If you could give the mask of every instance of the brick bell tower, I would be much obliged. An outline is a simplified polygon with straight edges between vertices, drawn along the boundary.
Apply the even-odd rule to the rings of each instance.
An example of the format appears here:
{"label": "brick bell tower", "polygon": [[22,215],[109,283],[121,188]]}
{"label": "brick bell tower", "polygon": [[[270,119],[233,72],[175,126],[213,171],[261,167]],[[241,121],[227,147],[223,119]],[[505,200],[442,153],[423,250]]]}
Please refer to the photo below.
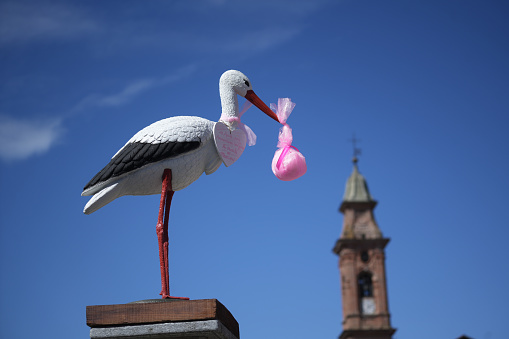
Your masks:
{"label": "brick bell tower", "polygon": [[370,195],[367,184],[363,176],[359,173],[357,164],[358,160],[354,155],[353,162],[353,171],[347,182],[343,200],[339,210],[344,216],[342,232],[333,250],[339,257],[340,280],[342,293],[343,331],[338,339],[391,339],[396,330],[391,327],[388,303],[385,267],[385,256],[384,249],[390,239],[384,238],[375,220],[373,211],[377,203]]}

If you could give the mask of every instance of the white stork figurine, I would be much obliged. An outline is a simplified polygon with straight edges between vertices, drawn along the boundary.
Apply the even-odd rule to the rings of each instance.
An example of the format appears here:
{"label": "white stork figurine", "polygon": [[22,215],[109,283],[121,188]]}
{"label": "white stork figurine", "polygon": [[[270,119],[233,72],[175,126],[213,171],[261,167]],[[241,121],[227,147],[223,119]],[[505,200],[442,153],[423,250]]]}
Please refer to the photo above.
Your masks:
{"label": "white stork figurine", "polygon": [[96,174],[84,188],[82,196],[93,195],[84,208],[85,215],[92,213],[119,197],[126,195],[148,195],[161,193],[159,215],[156,229],[158,235],[162,288],[161,294],[163,298],[172,298],[169,293],[168,246],[168,218],[173,193],[186,187],[199,178],[203,172],[210,174],[216,171],[222,162],[227,166],[235,162],[244,150],[246,143],[246,127],[240,123],[237,95],[244,97],[269,116],[279,122],[277,115],[253,92],[249,79],[240,71],[230,70],[222,75],[219,82],[222,112],[219,122],[210,121],[199,117],[183,116],[172,117],[158,121],[146,127],[137,133],[114,155],[109,163],[100,172]]}

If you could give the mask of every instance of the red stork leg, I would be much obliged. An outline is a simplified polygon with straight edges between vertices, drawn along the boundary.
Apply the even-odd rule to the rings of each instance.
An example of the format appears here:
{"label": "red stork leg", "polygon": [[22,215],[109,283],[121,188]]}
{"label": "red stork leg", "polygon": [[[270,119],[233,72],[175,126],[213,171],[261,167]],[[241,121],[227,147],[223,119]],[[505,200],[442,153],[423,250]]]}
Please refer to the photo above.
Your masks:
{"label": "red stork leg", "polygon": [[171,169],[166,168],[164,171],[162,179],[162,187],[158,222],[156,228],[158,238],[161,276],[162,289],[160,293],[163,299],[169,298],[182,299],[190,299],[183,297],[174,297],[170,296],[169,283],[168,245],[169,240],[168,233],[168,222],[171,203],[174,192],[171,185],[172,175]]}
{"label": "red stork leg", "polygon": [[172,191],[171,180],[172,178],[171,169],[165,169],[162,178],[162,187],[158,221],[156,228],[158,239],[161,276],[161,281],[162,289],[160,293],[163,299],[165,298],[169,298],[169,277],[168,254],[168,226],[169,212],[174,191]]}

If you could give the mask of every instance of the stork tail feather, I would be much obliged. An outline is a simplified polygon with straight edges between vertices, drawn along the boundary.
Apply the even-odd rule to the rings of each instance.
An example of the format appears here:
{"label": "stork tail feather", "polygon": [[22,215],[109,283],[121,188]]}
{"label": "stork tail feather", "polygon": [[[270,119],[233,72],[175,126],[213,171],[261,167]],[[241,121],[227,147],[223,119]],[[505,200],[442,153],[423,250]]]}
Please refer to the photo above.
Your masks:
{"label": "stork tail feather", "polygon": [[88,202],[85,207],[83,212],[88,215],[96,211],[102,207],[106,205],[120,196],[115,188],[120,183],[116,183],[107,187],[95,194]]}

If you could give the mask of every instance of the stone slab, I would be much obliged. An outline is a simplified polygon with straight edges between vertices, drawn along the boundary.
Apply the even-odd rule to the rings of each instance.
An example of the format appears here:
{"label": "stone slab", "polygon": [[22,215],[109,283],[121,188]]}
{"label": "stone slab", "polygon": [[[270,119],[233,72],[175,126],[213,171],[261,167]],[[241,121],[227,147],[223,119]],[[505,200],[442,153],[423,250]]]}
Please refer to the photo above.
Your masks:
{"label": "stone slab", "polygon": [[180,339],[240,339],[233,334],[218,320],[207,320],[205,321],[192,321],[186,322],[164,323],[137,325],[91,328],[90,335],[91,339]]}

